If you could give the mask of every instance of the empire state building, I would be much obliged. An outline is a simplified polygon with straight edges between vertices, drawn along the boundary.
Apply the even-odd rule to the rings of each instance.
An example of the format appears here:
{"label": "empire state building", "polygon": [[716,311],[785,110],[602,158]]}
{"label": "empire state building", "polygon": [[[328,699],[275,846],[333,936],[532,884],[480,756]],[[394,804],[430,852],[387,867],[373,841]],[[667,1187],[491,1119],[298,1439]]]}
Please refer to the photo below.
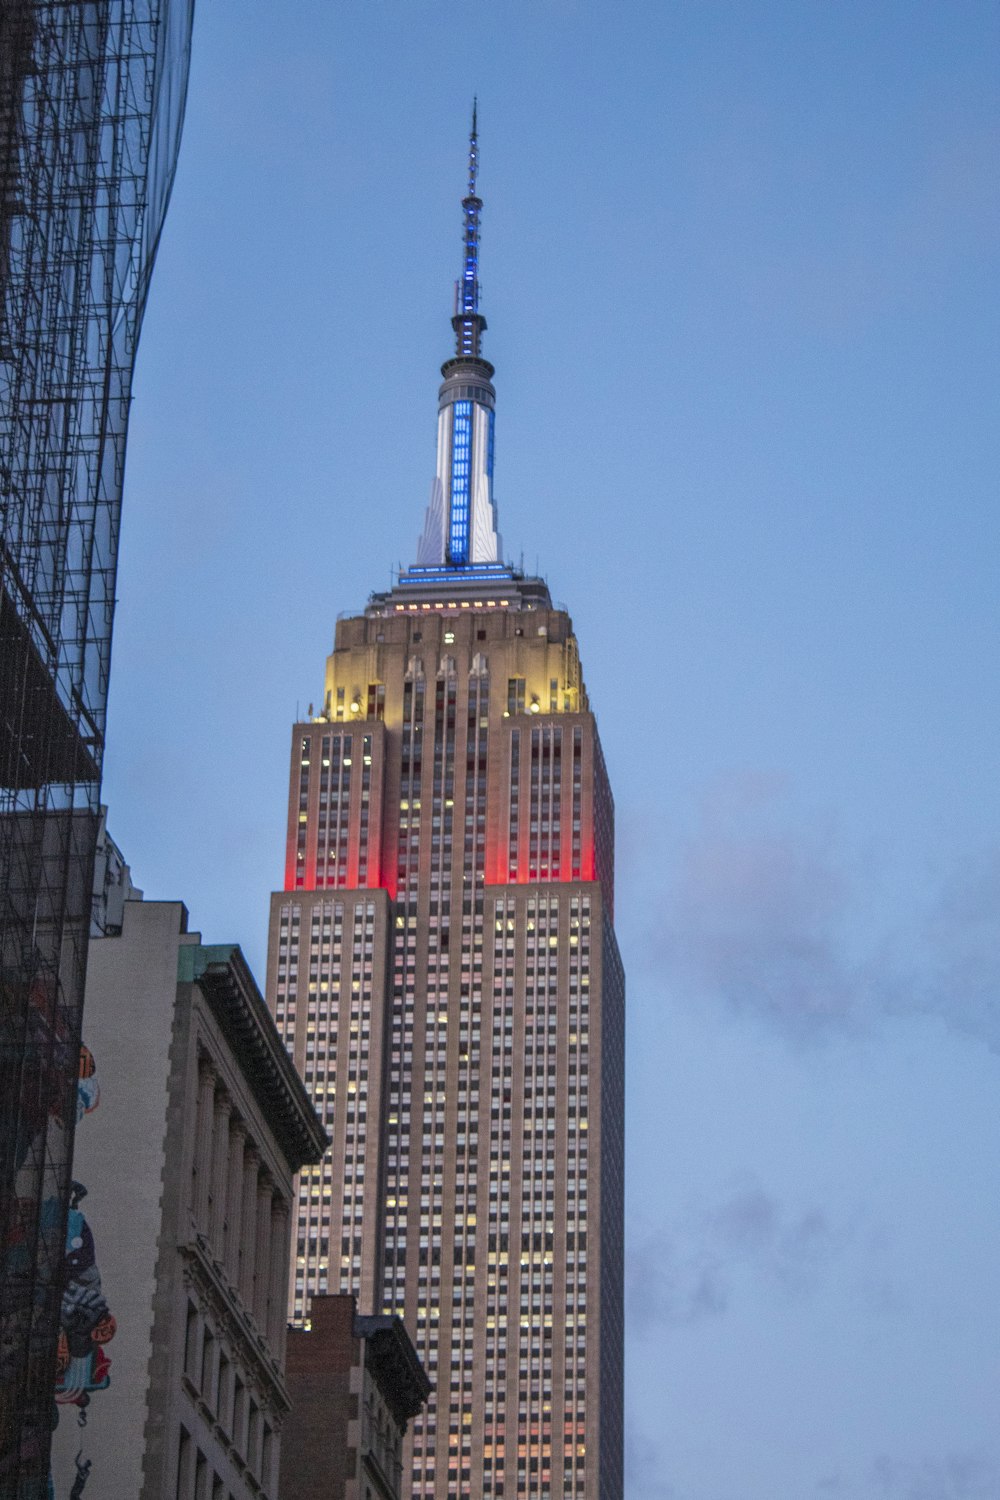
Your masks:
{"label": "empire state building", "polygon": [[337,620],[320,715],[293,727],[284,888],[272,896],[267,984],[268,1004],[334,1142],[324,1163],[301,1173],[295,1214],[290,1318],[304,1324],[315,1292],[354,1291],[362,1310],[401,1314],[435,1387],[430,1404],[407,1434],[403,1494],[493,1500],[619,1500],[622,1494],[624,978],[613,925],[613,802],[570,616],[552,603],[546,583],[504,563],[493,496],[495,371],[480,351],[487,322],[480,311],[478,145],[474,114],[469,152],[462,267],[452,322],[456,343],[438,392],[437,462],[415,564],[358,614]]}

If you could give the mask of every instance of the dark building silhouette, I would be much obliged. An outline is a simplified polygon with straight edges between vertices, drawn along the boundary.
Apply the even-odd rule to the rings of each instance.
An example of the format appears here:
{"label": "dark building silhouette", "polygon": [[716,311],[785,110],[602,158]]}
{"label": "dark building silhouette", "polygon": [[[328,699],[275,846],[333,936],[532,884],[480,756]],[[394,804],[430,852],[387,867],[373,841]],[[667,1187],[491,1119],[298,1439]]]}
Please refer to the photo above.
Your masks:
{"label": "dark building silhouette", "polygon": [[410,1420],[421,1411],[430,1391],[429,1382],[399,1317],[358,1315],[352,1294],[318,1296],[311,1301],[309,1327],[289,1328],[286,1356],[286,1381],[291,1408],[282,1431],[283,1458],[278,1500],[400,1500],[407,1493],[403,1485],[403,1438]]}
{"label": "dark building silhouette", "polygon": [[193,0],[4,0],[0,7],[0,1497],[35,1500],[45,1493],[61,1305],[84,980],[98,822],[121,495],[133,363],[152,265],[173,177],[185,97]]}

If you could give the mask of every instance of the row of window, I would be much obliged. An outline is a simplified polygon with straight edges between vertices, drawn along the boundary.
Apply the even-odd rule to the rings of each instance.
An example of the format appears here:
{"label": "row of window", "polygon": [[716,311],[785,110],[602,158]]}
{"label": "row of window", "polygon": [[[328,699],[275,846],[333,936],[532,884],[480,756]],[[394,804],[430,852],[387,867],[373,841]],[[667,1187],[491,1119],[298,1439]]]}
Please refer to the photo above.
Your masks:
{"label": "row of window", "polygon": [[[184,1358],[184,1373],[228,1441],[235,1457],[268,1489],[272,1483],[275,1448],[274,1432],[261,1407],[248,1388],[230,1346],[220,1337],[195,1303],[189,1300],[186,1312]],[[190,1435],[182,1428],[178,1472],[178,1495],[187,1500],[202,1500],[202,1492],[197,1488],[199,1469]]]}
{"label": "row of window", "polygon": [[[370,1057],[372,1000],[372,957],[375,933],[375,904],[361,901],[354,907],[352,927],[345,938],[343,902],[313,906],[305,951],[309,966],[308,1008],[304,1016],[285,989],[279,988],[275,1014],[291,1053],[304,1046],[304,1077],[314,1103],[336,1143],[321,1164],[304,1169],[300,1175],[294,1241],[296,1248],[293,1306],[296,1319],[303,1319],[310,1297],[331,1287],[354,1291],[360,1274],[367,1137],[367,1087]],[[282,910],[279,931],[279,957],[287,956],[290,983],[297,983],[300,922],[299,908],[291,905]],[[350,990],[339,988],[340,958],[349,959]],[[333,1007],[324,992],[333,969]],[[335,1238],[334,1225],[340,1225],[340,1239]]]}

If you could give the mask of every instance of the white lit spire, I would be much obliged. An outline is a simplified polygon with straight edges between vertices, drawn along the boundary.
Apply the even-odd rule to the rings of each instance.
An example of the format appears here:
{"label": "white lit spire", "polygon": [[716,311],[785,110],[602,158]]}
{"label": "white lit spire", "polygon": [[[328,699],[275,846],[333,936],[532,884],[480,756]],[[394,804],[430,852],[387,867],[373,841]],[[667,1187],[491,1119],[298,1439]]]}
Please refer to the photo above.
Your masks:
{"label": "white lit spire", "polygon": [[443,383],[440,387],[436,471],[417,558],[418,567],[462,568],[500,560],[501,550],[493,492],[494,407],[493,366],[480,355],[481,338],[487,322],[479,311],[479,227],[482,201],[477,195],[478,155],[477,110],[474,104],[469,146],[468,191],[464,199],[463,274],[456,287],[455,312],[451,322],[456,334],[456,354],[442,366]]}

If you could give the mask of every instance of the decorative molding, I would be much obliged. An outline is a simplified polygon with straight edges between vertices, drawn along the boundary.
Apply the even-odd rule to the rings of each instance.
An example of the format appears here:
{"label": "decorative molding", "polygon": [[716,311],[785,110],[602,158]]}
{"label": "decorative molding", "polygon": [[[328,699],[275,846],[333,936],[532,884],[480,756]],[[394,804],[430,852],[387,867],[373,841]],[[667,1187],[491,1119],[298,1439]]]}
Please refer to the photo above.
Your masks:
{"label": "decorative molding", "polygon": [[276,1414],[285,1414],[291,1407],[277,1354],[256,1322],[236,1299],[236,1295],[219,1274],[214,1262],[196,1238],[177,1247],[183,1262],[185,1284],[194,1288],[199,1311],[211,1317],[220,1331],[224,1330],[251,1364],[261,1390],[274,1408]]}

